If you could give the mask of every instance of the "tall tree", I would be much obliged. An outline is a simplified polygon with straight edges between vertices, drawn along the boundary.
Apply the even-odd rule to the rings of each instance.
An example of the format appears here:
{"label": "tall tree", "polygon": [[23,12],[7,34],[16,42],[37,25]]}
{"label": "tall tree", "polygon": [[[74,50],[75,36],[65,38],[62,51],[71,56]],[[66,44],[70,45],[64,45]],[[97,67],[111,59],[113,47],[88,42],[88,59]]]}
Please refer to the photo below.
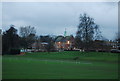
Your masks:
{"label": "tall tree", "polygon": [[83,45],[84,43],[83,48],[87,50],[88,50],[89,46],[90,46],[92,41],[100,38],[101,36],[101,34],[99,33],[101,33],[99,29],[99,26],[95,24],[94,19],[90,17],[85,13],[82,15],[80,15],[80,21],[76,35],[77,38],[80,38],[80,42],[81,40]]}
{"label": "tall tree", "polygon": [[26,27],[20,27],[20,30],[21,42],[22,47],[25,48],[31,47],[31,45],[35,40],[35,35],[36,31],[34,27],[28,26],[24,26]]}
{"label": "tall tree", "polygon": [[3,34],[2,38],[2,42],[3,46],[2,44],[3,48],[2,46],[3,50],[3,53],[10,53],[10,50],[14,48],[15,48],[15,49],[20,47],[19,41],[19,37],[17,33],[17,29],[13,28],[16,26],[12,25],[11,25],[9,30],[5,31]]}

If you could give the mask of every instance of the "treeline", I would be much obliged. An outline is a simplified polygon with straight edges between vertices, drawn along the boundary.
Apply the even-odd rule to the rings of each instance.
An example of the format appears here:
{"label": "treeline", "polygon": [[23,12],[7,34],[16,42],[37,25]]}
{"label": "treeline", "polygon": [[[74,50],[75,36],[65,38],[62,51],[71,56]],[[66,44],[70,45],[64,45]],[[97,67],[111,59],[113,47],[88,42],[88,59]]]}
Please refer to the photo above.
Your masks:
{"label": "treeline", "polygon": [[9,29],[4,32],[3,31],[2,38],[2,54],[12,54],[10,53],[14,51],[12,50],[18,50],[19,53],[21,48],[26,48],[35,41],[35,31],[34,27],[28,26],[24,27],[20,27],[20,34],[18,34],[18,30],[14,28],[16,27],[13,25],[11,25]]}
{"label": "treeline", "polygon": [[[87,51],[92,50],[106,50],[111,51],[109,50],[113,48],[113,44],[115,44],[115,46],[119,46],[118,47],[116,47],[120,49],[120,38],[115,39],[116,42],[107,41],[103,40],[103,35],[102,37],[101,32],[99,28],[99,25],[96,24],[93,18],[92,18],[85,13],[86,14],[80,15],[78,28],[76,34],[74,41],[74,47],[78,49],[82,49]],[[55,37],[49,35],[45,36],[37,36],[36,33],[35,27],[28,26],[22,27],[20,27],[20,31],[19,32],[20,32],[18,35],[18,30],[17,29],[16,30],[14,25],[12,25],[11,24],[10,29],[9,29],[4,32],[3,31],[2,38],[3,43],[2,47],[3,51],[2,49],[3,54],[12,54],[10,53],[14,50],[18,51],[17,50],[22,48],[25,49],[31,48],[31,46],[33,43],[37,43],[36,46],[39,50],[39,42],[47,42],[47,44],[45,48],[48,52],[55,48],[54,45],[55,41]]]}
{"label": "treeline", "polygon": [[37,36],[36,33],[35,27],[30,26],[20,27],[20,30],[18,35],[18,30],[14,28],[16,27],[13,25],[11,25],[9,29],[3,32],[2,37],[2,52],[3,56],[5,54],[14,54],[18,53],[18,54],[20,53],[20,49],[30,49],[32,48],[32,44],[34,43],[38,43],[36,45],[37,49],[39,49],[39,42],[46,42],[48,43],[45,48],[49,53],[52,49],[56,48],[54,46],[55,38],[49,35],[43,36]]}

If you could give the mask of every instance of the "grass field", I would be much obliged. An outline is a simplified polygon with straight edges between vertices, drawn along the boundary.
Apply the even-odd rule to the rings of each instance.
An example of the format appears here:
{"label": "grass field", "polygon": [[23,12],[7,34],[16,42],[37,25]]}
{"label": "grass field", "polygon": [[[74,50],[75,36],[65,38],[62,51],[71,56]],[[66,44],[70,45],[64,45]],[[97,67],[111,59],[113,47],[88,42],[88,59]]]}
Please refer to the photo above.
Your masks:
{"label": "grass field", "polygon": [[[114,53],[110,53],[94,52],[88,52],[70,51],[67,51],[63,52],[54,52],[46,53],[48,52],[31,53],[27,53],[24,55],[4,55],[2,58],[3,66],[2,71],[3,71],[2,75],[3,79],[117,79],[118,77],[118,54]],[[77,55],[79,58],[77,61],[73,60]]]}

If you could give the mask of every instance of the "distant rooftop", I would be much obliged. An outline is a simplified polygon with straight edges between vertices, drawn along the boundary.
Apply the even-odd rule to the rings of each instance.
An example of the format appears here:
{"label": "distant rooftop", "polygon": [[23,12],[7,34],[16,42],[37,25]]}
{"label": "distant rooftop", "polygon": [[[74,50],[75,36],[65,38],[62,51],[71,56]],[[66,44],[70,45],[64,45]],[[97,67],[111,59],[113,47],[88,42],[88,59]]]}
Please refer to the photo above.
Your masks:
{"label": "distant rooftop", "polygon": [[75,37],[71,36],[65,36],[67,37],[61,36],[57,36],[55,41],[58,42],[65,42],[67,40],[72,40],[70,39]]}

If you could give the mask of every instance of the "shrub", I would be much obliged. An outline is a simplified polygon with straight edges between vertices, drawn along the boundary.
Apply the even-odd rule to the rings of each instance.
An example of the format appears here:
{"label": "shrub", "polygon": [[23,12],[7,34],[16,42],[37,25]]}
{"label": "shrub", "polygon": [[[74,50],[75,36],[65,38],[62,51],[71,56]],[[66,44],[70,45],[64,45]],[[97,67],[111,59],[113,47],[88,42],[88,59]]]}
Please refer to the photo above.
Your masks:
{"label": "shrub", "polygon": [[20,54],[20,49],[11,49],[10,54],[14,55],[19,54]]}

